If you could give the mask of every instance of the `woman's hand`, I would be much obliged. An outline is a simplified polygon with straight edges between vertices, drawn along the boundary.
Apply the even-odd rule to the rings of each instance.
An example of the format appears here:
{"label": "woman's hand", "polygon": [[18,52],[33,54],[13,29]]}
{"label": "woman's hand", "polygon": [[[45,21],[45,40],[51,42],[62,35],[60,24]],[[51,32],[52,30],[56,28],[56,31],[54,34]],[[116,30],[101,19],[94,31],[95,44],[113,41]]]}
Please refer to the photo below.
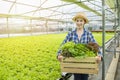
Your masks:
{"label": "woman's hand", "polygon": [[63,58],[63,56],[62,55],[58,55],[58,60],[61,62]]}
{"label": "woman's hand", "polygon": [[101,62],[101,56],[96,56],[95,59],[96,57],[96,62],[99,63]]}

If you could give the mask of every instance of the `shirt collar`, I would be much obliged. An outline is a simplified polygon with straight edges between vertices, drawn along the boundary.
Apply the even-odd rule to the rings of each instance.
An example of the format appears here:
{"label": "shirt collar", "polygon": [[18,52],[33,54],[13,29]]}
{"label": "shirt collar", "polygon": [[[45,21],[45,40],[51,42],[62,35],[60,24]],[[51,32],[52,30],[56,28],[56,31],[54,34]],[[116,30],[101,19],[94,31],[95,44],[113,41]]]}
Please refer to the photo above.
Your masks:
{"label": "shirt collar", "polygon": [[[77,29],[76,27],[75,30],[72,31],[75,33],[76,33]],[[84,31],[83,33],[87,32],[85,28],[84,28],[83,32]]]}

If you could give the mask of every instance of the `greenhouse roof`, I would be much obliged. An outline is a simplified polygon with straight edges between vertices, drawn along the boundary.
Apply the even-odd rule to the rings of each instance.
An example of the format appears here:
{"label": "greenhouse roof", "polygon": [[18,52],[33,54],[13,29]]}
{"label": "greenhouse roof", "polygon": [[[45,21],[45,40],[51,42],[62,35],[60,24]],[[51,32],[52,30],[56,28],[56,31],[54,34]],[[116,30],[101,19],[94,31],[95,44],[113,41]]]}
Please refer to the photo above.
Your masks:
{"label": "greenhouse roof", "polygon": [[[66,21],[70,22],[72,21],[71,18],[78,12],[84,12],[86,13],[88,17],[91,22],[100,21],[102,20],[102,16],[101,18],[102,12],[102,4],[101,0],[0,0],[0,18],[20,18],[36,20],[42,20],[59,21]],[[108,21],[114,20],[115,16],[115,13],[114,0],[106,0],[106,7],[105,5],[106,13],[106,20],[110,20]]]}

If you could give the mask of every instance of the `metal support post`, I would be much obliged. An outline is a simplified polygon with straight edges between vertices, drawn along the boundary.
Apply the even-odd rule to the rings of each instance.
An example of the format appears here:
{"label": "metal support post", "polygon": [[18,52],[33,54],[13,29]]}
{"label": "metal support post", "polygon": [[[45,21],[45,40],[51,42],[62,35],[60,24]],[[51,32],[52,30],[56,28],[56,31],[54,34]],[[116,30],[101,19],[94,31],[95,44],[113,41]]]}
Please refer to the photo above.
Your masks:
{"label": "metal support post", "polygon": [[7,29],[8,37],[10,37],[9,27],[8,24],[9,26],[8,21],[8,16],[7,19]]}
{"label": "metal support post", "polygon": [[103,55],[102,68],[102,80],[105,80],[105,64],[104,60],[105,48],[105,0],[102,0],[102,28],[103,26],[102,30],[103,34],[102,32],[102,47],[103,45],[102,50]]}
{"label": "metal support post", "polygon": [[33,30],[32,25],[32,19],[30,19],[30,26],[31,30],[30,34],[32,35]]}
{"label": "metal support post", "polygon": [[48,33],[48,20],[46,20],[45,24],[47,35]]}

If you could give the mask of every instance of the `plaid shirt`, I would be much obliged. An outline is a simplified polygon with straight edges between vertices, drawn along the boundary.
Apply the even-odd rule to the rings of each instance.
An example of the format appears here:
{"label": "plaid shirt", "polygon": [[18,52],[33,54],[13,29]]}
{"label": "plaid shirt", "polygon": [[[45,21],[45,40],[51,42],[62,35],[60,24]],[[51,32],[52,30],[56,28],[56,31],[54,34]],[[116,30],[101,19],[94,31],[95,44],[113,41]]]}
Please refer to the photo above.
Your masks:
{"label": "plaid shirt", "polygon": [[[95,42],[96,44],[96,42],[91,32],[88,31],[84,29],[83,35],[82,33],[80,40],[78,37],[77,32],[76,34],[76,29],[68,33],[66,37],[62,43],[61,46],[67,42],[72,41],[76,43],[77,44],[78,43],[82,43],[86,44],[90,42]],[[59,51],[58,50],[57,54],[58,56],[61,52],[60,48]],[[100,50],[99,50],[98,54],[101,56],[102,56],[102,54]]]}

